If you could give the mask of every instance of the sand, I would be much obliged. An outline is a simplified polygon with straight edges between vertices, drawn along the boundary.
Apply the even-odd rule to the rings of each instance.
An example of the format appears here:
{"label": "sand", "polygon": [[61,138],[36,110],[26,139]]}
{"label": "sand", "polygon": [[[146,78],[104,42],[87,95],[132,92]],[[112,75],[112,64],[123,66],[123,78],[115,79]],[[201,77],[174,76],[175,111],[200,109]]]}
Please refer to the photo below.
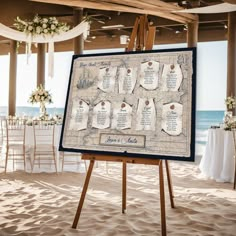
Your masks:
{"label": "sand", "polygon": [[[128,165],[127,214],[121,214],[121,164],[110,163],[107,174],[105,162],[100,162],[98,167],[94,169],[77,229],[72,229],[71,227],[77,207],[85,177],[85,173],[67,172],[58,174],[52,173],[36,173],[32,174],[21,171],[10,172],[5,175],[1,167],[0,172],[0,236],[15,235],[28,235],[32,236],[43,235],[49,236],[54,235],[104,236],[153,235],[160,235],[161,230],[160,223],[160,213],[158,167],[141,165]],[[236,191],[232,189],[232,183],[218,183],[212,180],[207,180],[201,177],[197,163],[176,162],[170,161],[171,166],[176,208],[172,209],[168,198],[167,185],[165,185],[166,195],[166,218],[168,235],[178,236],[191,235],[236,235]]]}

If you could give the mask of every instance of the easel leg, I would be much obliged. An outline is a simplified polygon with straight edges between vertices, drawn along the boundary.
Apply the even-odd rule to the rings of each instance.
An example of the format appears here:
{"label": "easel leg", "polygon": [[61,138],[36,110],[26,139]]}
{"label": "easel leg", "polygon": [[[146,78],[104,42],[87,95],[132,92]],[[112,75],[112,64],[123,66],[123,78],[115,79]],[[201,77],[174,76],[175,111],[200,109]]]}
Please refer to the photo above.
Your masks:
{"label": "easel leg", "polygon": [[86,177],[83,189],[81,195],[79,204],[77,210],[73,223],[72,228],[76,228],[80,217],[80,215],[84,201],[88,186],[92,172],[95,160],[94,162],[94,160],[90,160],[90,163],[88,171]]}
{"label": "easel leg", "polygon": [[159,177],[160,193],[160,202],[161,218],[161,224],[162,232],[162,236],[166,236],[166,223],[165,206],[165,200],[164,185],[163,170],[163,166],[162,162],[164,161],[160,160],[159,169]]}
{"label": "easel leg", "polygon": [[126,194],[127,190],[126,185],[127,181],[126,183],[127,177],[127,164],[124,160],[123,162],[123,166],[122,177],[122,213],[125,213],[126,207]]}
{"label": "easel leg", "polygon": [[173,187],[172,183],[170,170],[168,160],[165,160],[166,169],[167,175],[168,186],[170,201],[172,209],[173,208],[175,208],[174,202]]}

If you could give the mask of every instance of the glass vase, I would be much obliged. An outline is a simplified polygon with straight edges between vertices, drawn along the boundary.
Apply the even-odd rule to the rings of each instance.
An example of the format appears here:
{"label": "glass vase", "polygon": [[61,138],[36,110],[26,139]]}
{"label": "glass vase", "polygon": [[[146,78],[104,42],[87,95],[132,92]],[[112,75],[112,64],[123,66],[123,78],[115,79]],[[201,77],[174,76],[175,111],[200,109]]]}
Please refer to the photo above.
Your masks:
{"label": "glass vase", "polygon": [[44,102],[40,102],[40,117],[44,117],[48,115],[47,114],[45,104]]}

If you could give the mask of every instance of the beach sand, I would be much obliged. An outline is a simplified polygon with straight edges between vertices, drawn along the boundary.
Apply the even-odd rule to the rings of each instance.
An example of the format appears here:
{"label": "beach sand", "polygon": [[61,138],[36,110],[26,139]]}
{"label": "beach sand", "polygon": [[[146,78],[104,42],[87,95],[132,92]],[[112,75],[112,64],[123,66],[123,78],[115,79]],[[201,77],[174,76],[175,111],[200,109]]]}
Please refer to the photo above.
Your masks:
{"label": "beach sand", "polygon": [[[77,229],[72,229],[71,227],[78,204],[85,177],[85,173],[66,172],[57,174],[53,173],[36,173],[32,174],[21,171],[10,172],[5,175],[1,167],[0,172],[0,236],[15,235],[43,235],[50,236],[59,235],[100,236],[161,235],[158,166],[128,165],[127,172],[127,214],[121,214],[121,187],[122,167],[120,163],[109,163],[107,174],[105,162],[100,162],[93,172]],[[165,186],[167,234],[175,236],[194,235],[236,235],[236,191],[232,189],[233,183],[220,183],[202,178],[198,169],[198,163],[193,163],[170,161],[176,208],[171,209],[166,180]]]}

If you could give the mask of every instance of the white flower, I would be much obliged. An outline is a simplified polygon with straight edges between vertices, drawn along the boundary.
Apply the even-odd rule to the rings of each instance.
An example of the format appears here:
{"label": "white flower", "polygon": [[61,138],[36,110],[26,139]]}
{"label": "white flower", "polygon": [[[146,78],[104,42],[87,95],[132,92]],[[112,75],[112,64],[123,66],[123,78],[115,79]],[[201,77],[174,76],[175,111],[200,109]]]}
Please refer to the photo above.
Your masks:
{"label": "white flower", "polygon": [[53,35],[55,33],[65,32],[69,30],[69,26],[65,23],[59,23],[56,17],[52,17],[46,18],[47,17],[41,18],[40,16],[36,15],[35,15],[32,21],[26,20],[21,20],[18,16],[15,20],[14,27],[15,25],[16,29],[27,34],[49,34]]}
{"label": "white flower", "polygon": [[52,100],[51,95],[48,91],[44,89],[42,85],[40,85],[37,89],[32,92],[29,98],[28,102],[32,103],[32,104],[36,103],[40,102],[39,103],[43,102],[48,103],[52,103]]}
{"label": "white flower", "polygon": [[31,31],[33,30],[33,28],[30,24],[30,26],[28,26],[28,30]]}
{"label": "white flower", "polygon": [[39,34],[40,34],[42,30],[40,26],[39,26],[37,27],[36,28],[36,33]]}
{"label": "white flower", "polygon": [[52,31],[53,30],[57,27],[53,24],[51,26]]}
{"label": "white flower", "polygon": [[48,21],[48,19],[47,18],[43,18],[42,21],[43,23],[47,23]]}
{"label": "white flower", "polygon": [[39,23],[39,17],[36,15],[33,20],[34,23]]}
{"label": "white flower", "polygon": [[227,109],[232,109],[236,107],[236,98],[232,96],[228,96],[225,100],[225,102]]}

